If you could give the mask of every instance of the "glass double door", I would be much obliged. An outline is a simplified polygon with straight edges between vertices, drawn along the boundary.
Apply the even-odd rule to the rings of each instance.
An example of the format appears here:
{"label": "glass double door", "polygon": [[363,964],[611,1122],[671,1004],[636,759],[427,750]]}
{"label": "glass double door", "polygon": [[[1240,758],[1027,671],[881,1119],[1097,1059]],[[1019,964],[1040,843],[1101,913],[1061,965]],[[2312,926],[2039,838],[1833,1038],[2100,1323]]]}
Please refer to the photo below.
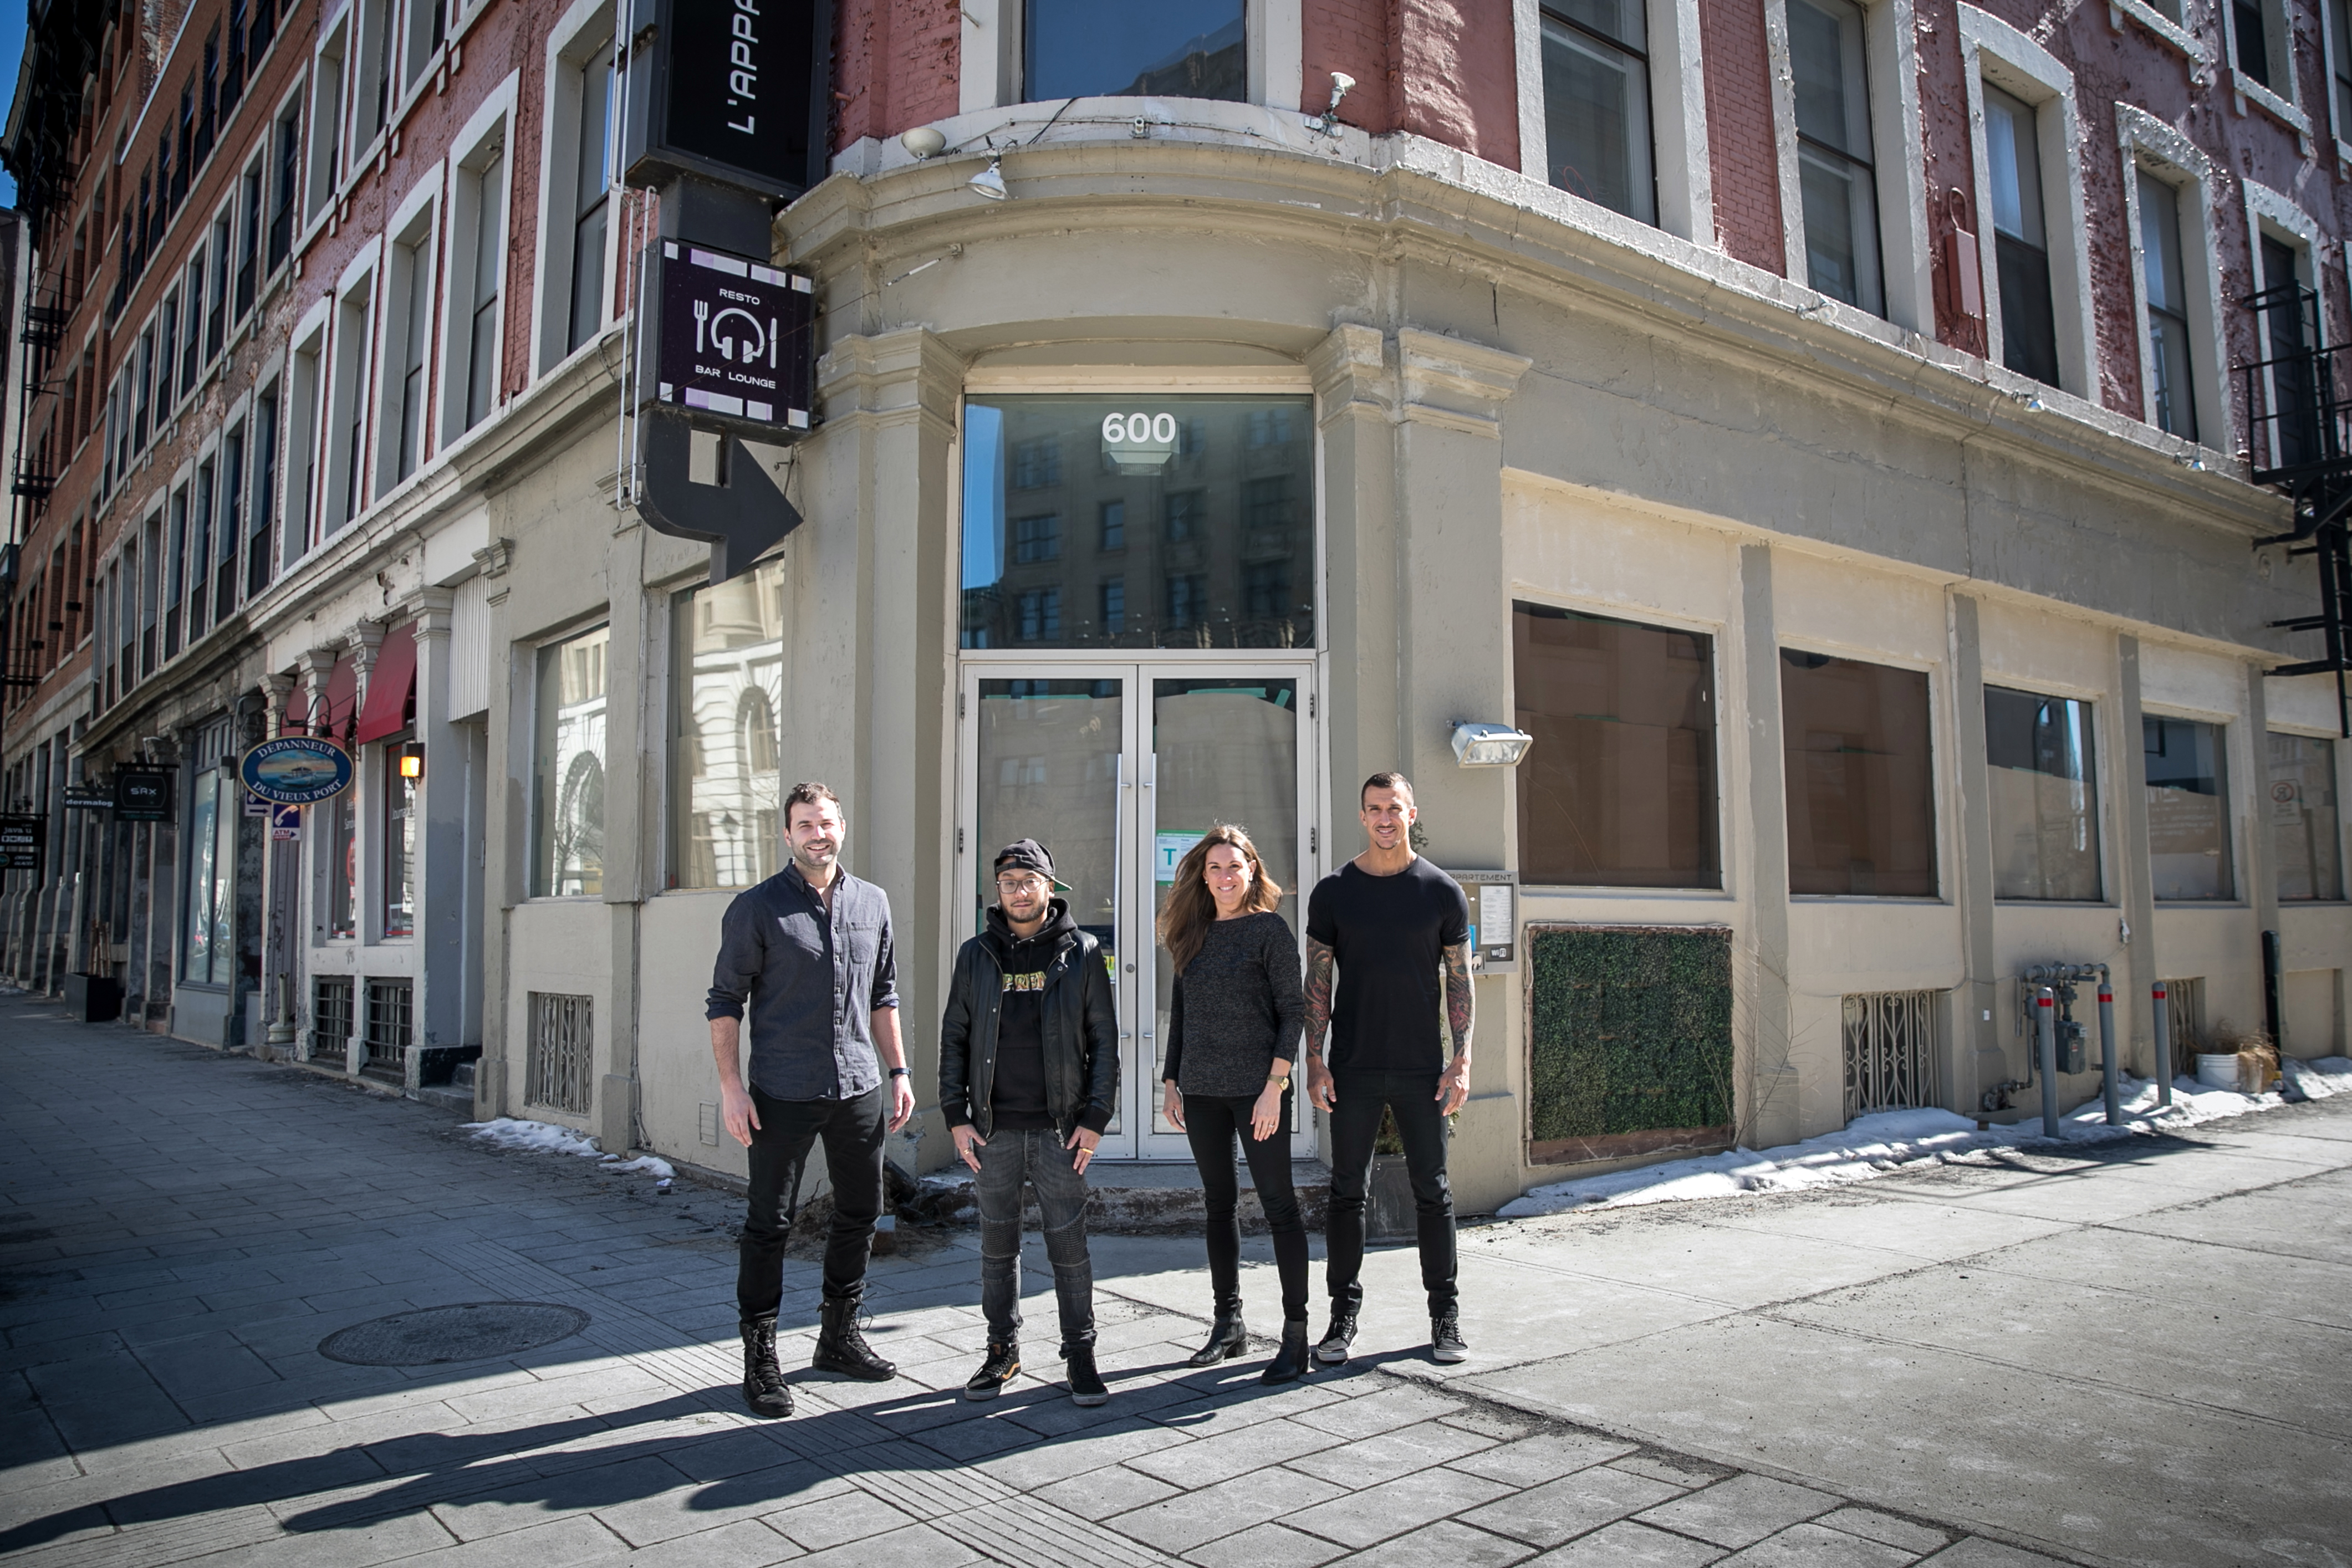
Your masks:
{"label": "glass double door", "polygon": [[[1122,1069],[1118,1113],[1101,1147],[1104,1158],[1189,1158],[1185,1136],[1161,1115],[1160,1084],[1173,971],[1153,932],[1180,860],[1212,824],[1243,825],[1283,893],[1279,909],[1297,940],[1303,928],[1305,895],[1318,870],[1312,821],[1315,708],[1312,663],[1016,664],[972,661],[961,672],[961,778],[956,874],[961,936],[977,933],[993,899],[992,860],[998,848],[1021,838],[1034,838],[1051,852],[1075,919],[1102,944],[1118,1008]],[[1312,1154],[1312,1122],[1293,1131],[1295,1153]]]}

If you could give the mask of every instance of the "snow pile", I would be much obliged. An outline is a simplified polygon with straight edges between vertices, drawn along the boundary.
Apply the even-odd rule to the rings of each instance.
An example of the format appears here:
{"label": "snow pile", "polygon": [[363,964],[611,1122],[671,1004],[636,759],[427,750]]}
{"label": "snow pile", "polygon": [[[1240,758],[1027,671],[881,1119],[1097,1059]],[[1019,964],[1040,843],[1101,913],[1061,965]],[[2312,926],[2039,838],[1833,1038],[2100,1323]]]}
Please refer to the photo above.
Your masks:
{"label": "snow pile", "polygon": [[2290,1100],[2313,1100],[2352,1092],[2352,1058],[2333,1057],[2309,1061],[2284,1060],[2282,1063],[2284,1094]]}
{"label": "snow pile", "polygon": [[610,1174],[646,1173],[655,1176],[659,1186],[666,1186],[675,1176],[674,1167],[665,1160],[647,1155],[625,1162],[617,1155],[604,1153],[593,1139],[572,1129],[531,1120],[501,1117],[488,1122],[463,1124],[475,1138],[499,1147],[525,1152],[565,1154],[601,1160],[600,1169]]}
{"label": "snow pile", "polygon": [[[2280,1105],[2278,1093],[2251,1095],[2212,1089],[2186,1077],[2175,1079],[2170,1107],[2159,1106],[2155,1083],[2125,1076],[2119,1079],[2121,1125],[2105,1124],[2104,1098],[2095,1098],[2062,1118],[2054,1134],[2045,1138],[2040,1117],[1979,1130],[1973,1119],[1940,1110],[1904,1110],[1861,1116],[1841,1131],[1761,1152],[1741,1149],[1568,1181],[1533,1189],[1497,1210],[1501,1218],[1526,1218],[1566,1211],[1801,1190],[1865,1180],[1895,1169],[2029,1144],[2093,1143],[2179,1128]],[[2293,1063],[2288,1083],[2306,1098],[2352,1091],[2352,1059]]]}

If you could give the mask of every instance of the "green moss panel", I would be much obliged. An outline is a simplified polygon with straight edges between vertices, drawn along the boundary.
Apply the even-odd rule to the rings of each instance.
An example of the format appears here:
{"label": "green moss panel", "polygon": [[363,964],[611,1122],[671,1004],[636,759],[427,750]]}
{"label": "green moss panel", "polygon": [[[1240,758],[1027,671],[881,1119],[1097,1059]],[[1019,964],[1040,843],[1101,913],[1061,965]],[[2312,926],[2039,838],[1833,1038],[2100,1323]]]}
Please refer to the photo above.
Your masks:
{"label": "green moss panel", "polygon": [[1532,1137],[1538,1142],[1663,1129],[1715,1127],[1732,1121],[1732,999],[1729,932],[1717,928],[1552,927],[1529,930]]}

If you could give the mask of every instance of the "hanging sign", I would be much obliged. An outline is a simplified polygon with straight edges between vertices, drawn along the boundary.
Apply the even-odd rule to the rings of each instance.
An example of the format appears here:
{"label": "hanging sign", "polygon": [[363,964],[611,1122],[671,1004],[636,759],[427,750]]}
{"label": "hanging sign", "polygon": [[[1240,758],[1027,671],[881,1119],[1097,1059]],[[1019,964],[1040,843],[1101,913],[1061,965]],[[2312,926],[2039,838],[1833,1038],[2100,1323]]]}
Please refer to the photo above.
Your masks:
{"label": "hanging sign", "polygon": [[622,161],[627,183],[638,187],[689,173],[785,200],[797,196],[826,173],[826,137],[832,97],[828,87],[834,7],[823,0],[634,0],[625,34],[635,44],[626,66]]}
{"label": "hanging sign", "polygon": [[30,871],[37,881],[43,873],[46,838],[46,820],[41,814],[0,814],[0,871]]}
{"label": "hanging sign", "polygon": [[342,792],[352,782],[353,766],[349,753],[329,737],[289,735],[259,743],[243,755],[238,772],[247,789],[262,800],[282,806],[301,806],[329,800]]}
{"label": "hanging sign", "polygon": [[650,349],[656,398],[692,417],[711,416],[750,426],[751,438],[787,442],[810,428],[813,383],[814,295],[808,277],[784,272],[759,260],[673,239],[663,239],[653,272],[661,305]]}
{"label": "hanging sign", "polygon": [[114,806],[114,793],[110,786],[87,783],[68,783],[65,788],[64,807],[69,810],[111,810]]}
{"label": "hanging sign", "polygon": [[124,768],[116,770],[113,808],[118,821],[159,822],[170,820],[172,801],[171,775],[162,769]]}

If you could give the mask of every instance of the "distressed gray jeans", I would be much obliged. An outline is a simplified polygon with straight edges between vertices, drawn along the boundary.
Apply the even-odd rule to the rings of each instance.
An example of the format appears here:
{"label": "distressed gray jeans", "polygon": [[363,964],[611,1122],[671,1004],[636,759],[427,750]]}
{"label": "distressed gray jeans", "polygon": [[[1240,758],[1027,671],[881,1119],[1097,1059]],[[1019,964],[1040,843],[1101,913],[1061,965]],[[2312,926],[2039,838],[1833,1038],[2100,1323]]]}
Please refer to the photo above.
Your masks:
{"label": "distressed gray jeans", "polygon": [[1074,1347],[1095,1343],[1091,1267],[1084,1223],[1088,1189],[1083,1175],[1074,1168],[1074,1154],[1055,1131],[1000,1129],[977,1150],[981,1166],[974,1185],[981,1222],[982,1309],[992,1343],[1016,1342],[1022,1320],[1020,1306],[1021,1239],[1024,1185],[1034,1188],[1040,1209],[1045,1249],[1054,1271],[1064,1356]]}

